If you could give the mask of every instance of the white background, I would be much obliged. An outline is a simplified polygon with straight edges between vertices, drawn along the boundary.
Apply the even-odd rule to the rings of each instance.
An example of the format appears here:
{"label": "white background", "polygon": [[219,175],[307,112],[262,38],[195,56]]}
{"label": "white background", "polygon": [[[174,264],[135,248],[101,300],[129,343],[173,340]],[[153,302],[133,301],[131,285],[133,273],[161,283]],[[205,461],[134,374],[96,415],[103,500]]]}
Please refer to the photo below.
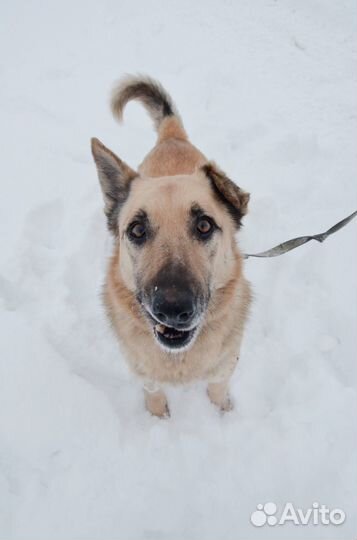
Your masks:
{"label": "white background", "polygon": [[[310,244],[278,259],[246,261],[246,273],[253,285],[255,297],[239,366],[231,384],[236,410],[222,418],[207,401],[203,385],[169,390],[172,418],[162,422],[145,413],[140,385],[130,376],[104,316],[99,295],[112,242],[105,228],[101,197],[88,139],[95,135],[135,168],[156,140],[150,121],[139,105],[129,104],[122,128],[111,117],[107,101],[113,81],[125,73],[145,72],[159,79],[173,95],[192,141],[252,195],[249,215],[238,239],[244,251],[260,251],[295,235],[321,232],[357,208],[356,111],[356,5],[355,1],[290,0],[190,1],[89,0],[52,2],[5,0],[0,7],[0,58],[1,245],[0,296],[1,307],[0,404],[0,540],[147,540],[352,539],[356,537],[357,473],[356,383],[357,265],[355,222],[322,245]],[[280,507],[289,501],[304,509],[314,502],[344,509],[348,517],[342,527],[252,527],[249,519],[257,504],[272,500]]]}

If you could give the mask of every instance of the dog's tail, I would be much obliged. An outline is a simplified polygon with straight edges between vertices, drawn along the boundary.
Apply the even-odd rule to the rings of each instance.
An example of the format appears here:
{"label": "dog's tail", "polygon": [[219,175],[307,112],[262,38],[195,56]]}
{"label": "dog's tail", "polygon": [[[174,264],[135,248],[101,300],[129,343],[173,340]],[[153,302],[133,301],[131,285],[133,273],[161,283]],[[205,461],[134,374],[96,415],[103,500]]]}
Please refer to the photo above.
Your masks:
{"label": "dog's tail", "polygon": [[141,101],[152,119],[159,136],[159,140],[163,140],[170,137],[187,140],[187,136],[180,117],[170,96],[159,82],[147,76],[139,76],[128,76],[122,79],[115,87],[112,94],[111,107],[114,116],[117,120],[122,121],[124,107],[130,100],[137,100]]}

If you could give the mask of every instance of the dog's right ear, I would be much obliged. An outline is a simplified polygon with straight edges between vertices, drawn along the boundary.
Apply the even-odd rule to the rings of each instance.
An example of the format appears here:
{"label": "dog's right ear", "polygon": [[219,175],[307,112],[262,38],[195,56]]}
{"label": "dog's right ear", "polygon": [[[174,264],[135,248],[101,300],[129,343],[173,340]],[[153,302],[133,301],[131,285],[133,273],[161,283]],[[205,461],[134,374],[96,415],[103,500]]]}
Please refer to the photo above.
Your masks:
{"label": "dog's right ear", "polygon": [[138,174],[117,157],[112,151],[107,148],[96,138],[91,138],[91,145],[92,153],[97,167],[98,175],[103,195],[105,206],[104,211],[108,221],[108,227],[114,234],[118,234],[118,218],[119,210],[126,200],[128,196],[131,182]]}

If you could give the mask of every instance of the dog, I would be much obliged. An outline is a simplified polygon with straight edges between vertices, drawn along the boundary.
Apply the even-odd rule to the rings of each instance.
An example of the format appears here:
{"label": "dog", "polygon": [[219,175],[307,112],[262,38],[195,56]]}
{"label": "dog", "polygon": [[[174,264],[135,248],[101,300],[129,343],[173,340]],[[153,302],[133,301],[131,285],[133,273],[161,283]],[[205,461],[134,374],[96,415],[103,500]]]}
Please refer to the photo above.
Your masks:
{"label": "dog", "polygon": [[142,380],[146,407],[153,416],[164,417],[170,415],[167,399],[163,388],[164,383],[182,384],[200,380],[206,382],[209,399],[222,411],[230,410],[229,381],[237,363],[245,324],[251,299],[250,285],[243,275],[242,256],[238,248],[235,236],[247,211],[249,194],[239,187],[190,143],[180,117],[170,96],[158,82],[148,77],[125,77],[113,90],[111,105],[114,117],[120,121],[126,104],[131,100],[138,100],[143,104],[153,121],[158,135],[157,141],[136,172],[97,139],[92,138],[91,147],[104,199],[104,209],[108,227],[114,238],[113,254],[109,262],[104,291],[104,301],[107,313],[132,371]]}

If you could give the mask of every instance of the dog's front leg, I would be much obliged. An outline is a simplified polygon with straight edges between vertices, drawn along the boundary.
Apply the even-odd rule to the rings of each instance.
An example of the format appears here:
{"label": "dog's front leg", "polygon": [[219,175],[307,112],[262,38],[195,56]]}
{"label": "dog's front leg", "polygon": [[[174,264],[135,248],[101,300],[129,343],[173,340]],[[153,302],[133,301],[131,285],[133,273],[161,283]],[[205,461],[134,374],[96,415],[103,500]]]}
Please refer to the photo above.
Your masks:
{"label": "dog's front leg", "polygon": [[211,402],[217,406],[220,410],[224,412],[229,411],[233,409],[233,404],[229,394],[229,378],[216,382],[212,382],[208,384],[207,389],[207,393],[209,398]]}
{"label": "dog's front leg", "polygon": [[145,404],[148,411],[153,415],[162,418],[169,417],[170,413],[166,396],[160,387],[155,382],[149,381],[144,383],[144,388]]}

